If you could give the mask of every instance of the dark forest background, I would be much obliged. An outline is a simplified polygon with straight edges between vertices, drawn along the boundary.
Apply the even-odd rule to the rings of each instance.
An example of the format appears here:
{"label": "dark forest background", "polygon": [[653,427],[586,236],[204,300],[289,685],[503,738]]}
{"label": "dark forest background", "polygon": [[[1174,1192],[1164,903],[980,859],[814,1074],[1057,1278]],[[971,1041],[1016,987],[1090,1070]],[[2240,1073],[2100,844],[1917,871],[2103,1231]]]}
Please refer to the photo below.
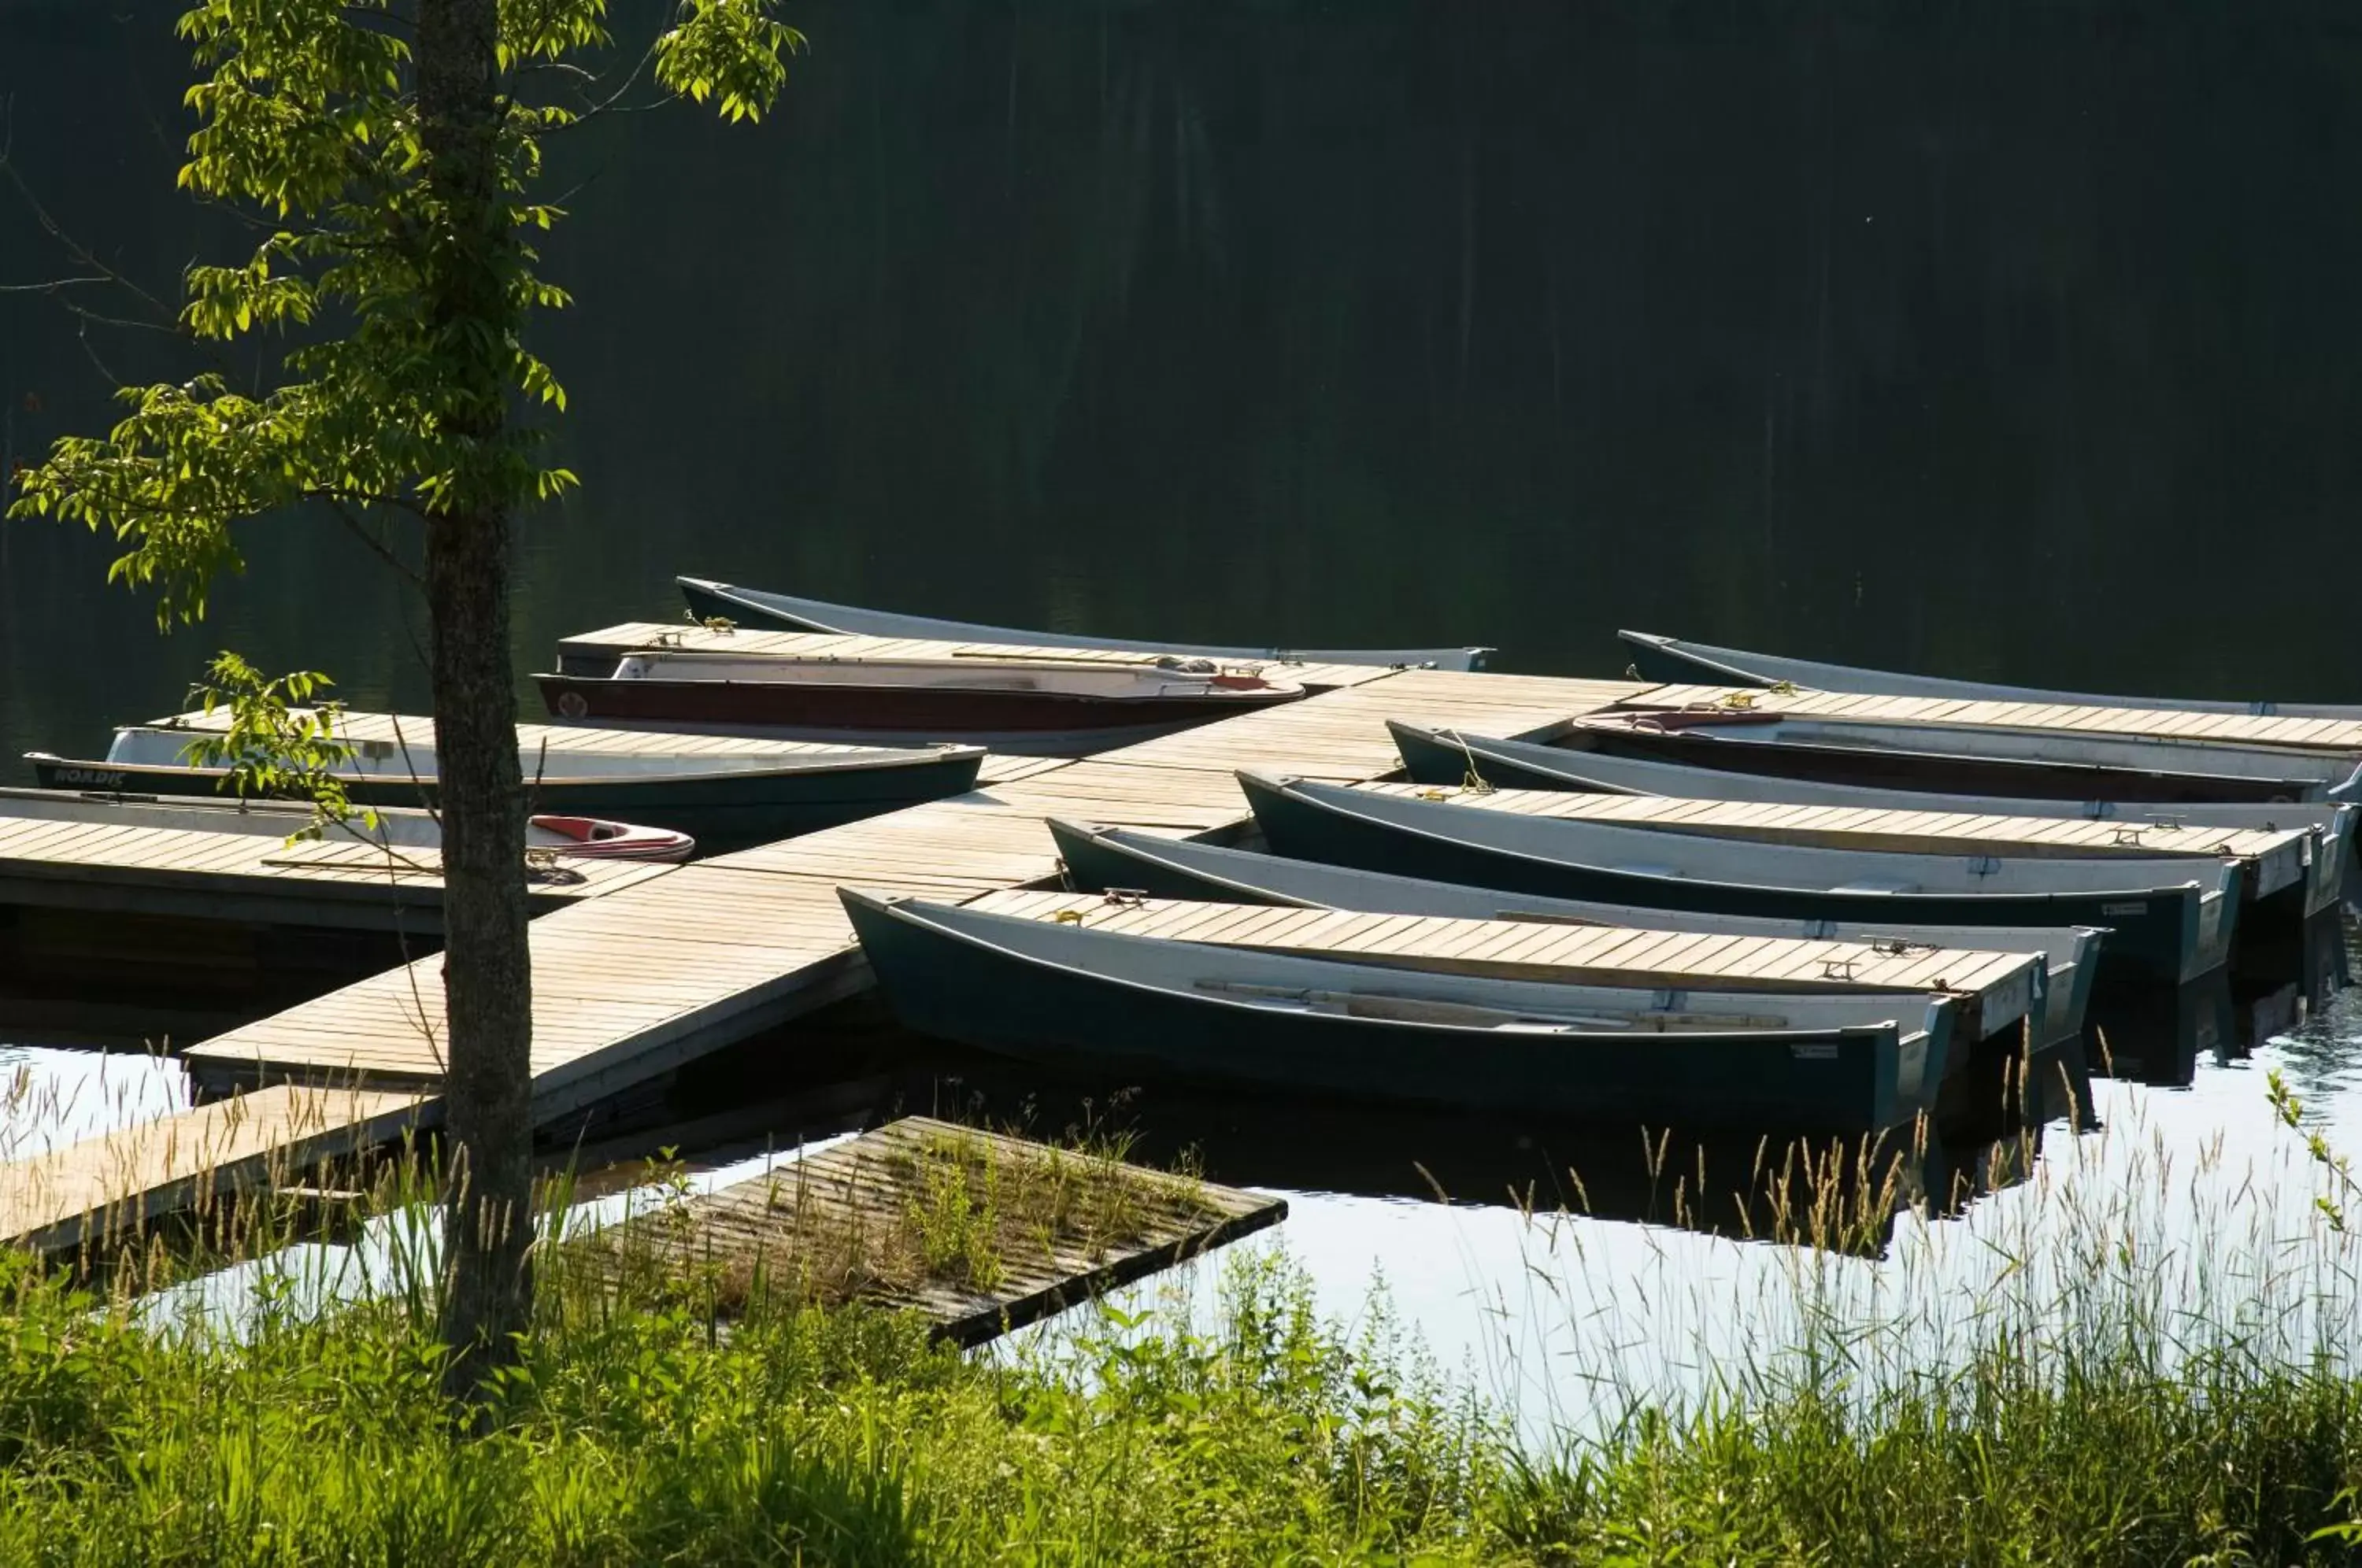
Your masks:
{"label": "dark forest background", "polygon": [[[726,131],[692,114],[616,116],[579,133],[551,182],[576,214],[548,250],[579,304],[539,338],[573,394],[563,451],[584,490],[527,526],[518,664],[539,668],[557,635],[640,613],[674,619],[673,572],[1044,627],[1280,643],[1490,641],[1516,669],[1612,672],[1618,624],[1814,655],[2085,688],[2362,698],[2351,585],[2362,470],[2362,42],[2347,6],[1997,0],[1417,4],[1408,0],[805,0],[785,12],[811,38],[775,124]],[[356,701],[421,700],[397,589],[334,529],[296,518],[254,530],[254,573],[223,595],[216,626],[157,643],[146,607],[100,584],[105,546],[45,525],[0,527],[0,744],[64,748],[171,705],[214,645],[337,673]],[[157,289],[240,237],[175,193],[187,70],[167,0],[6,0],[0,61],[17,166],[64,225]],[[169,341],[79,326],[40,295],[0,294],[0,389],[14,457],[106,420],[108,378],[179,373]],[[16,201],[0,192],[0,284],[72,270]],[[618,32],[644,37],[652,10],[619,5]]]}

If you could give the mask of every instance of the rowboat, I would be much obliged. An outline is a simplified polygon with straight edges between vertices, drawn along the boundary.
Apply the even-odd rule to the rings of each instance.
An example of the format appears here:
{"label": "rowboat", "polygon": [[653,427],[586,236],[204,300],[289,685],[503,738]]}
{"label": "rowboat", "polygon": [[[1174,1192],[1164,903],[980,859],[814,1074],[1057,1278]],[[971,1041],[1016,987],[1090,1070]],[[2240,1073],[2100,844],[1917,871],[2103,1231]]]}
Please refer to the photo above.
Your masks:
{"label": "rowboat", "polygon": [[758,734],[781,738],[855,738],[890,745],[953,741],[986,745],[1002,751],[1050,756],[1102,749],[1300,699],[1305,689],[1255,667],[1224,667],[1211,660],[1129,656],[1032,657],[1010,655],[924,658],[805,657],[651,650],[624,656],[606,679],[543,674],[535,678],[551,712],[572,723],[679,732]]}
{"label": "rowboat", "polygon": [[1222,900],[1151,899],[1133,892],[1104,894],[1021,889],[986,892],[963,900],[966,911],[1073,924],[1114,934],[1242,948],[1395,969],[1599,987],[1654,994],[1704,990],[1767,995],[1919,992],[1949,996],[1956,1004],[1955,1039],[2016,1048],[2041,1010],[2047,984],[2046,962],[2038,955],[1782,938],[1701,938],[1699,933],[1575,923],[1242,905]]}
{"label": "rowboat", "polygon": [[2114,696],[1939,678],[1755,653],[1629,630],[1619,632],[1639,678],[1672,683],[1706,682],[1763,687],[1784,683],[1816,690],[1882,695],[1941,697],[1977,700],[2362,721],[2362,705],[2328,704],[2207,699]]}
{"label": "rowboat", "polygon": [[2301,905],[2307,915],[2334,907],[2349,884],[2362,893],[2362,877],[2349,876],[2358,807],[2343,803],[2077,801],[1940,793],[1739,772],[1621,756],[1605,750],[1554,746],[1390,721],[1389,728],[1411,780],[1428,785],[1458,785],[1471,781],[1496,789],[1555,790],[1947,813],[1973,818],[2017,817],[2124,823],[2115,836],[2144,849],[2175,847],[2195,828],[2265,833],[2301,831],[2316,835],[2306,855]]}
{"label": "rowboat", "polygon": [[[523,726],[519,758],[532,809],[554,816],[640,822],[689,834],[711,854],[843,823],[972,790],[985,752],[972,745],[905,748],[737,744],[725,750],[673,745],[617,749],[618,735],[595,730]],[[39,786],[49,789],[175,796],[215,796],[226,787],[226,769],[192,765],[189,747],[206,730],[226,724],[226,713],[119,728],[103,761],[70,759],[38,751],[28,755]],[[355,753],[337,771],[354,805],[373,807],[437,804],[437,765],[432,722],[346,713],[337,723]]]}
{"label": "rowboat", "polygon": [[1897,921],[1855,922],[1740,915],[1515,894],[1287,858],[1113,827],[1091,826],[1051,818],[1047,823],[1073,888],[1086,892],[1137,891],[1150,897],[1485,920],[1518,921],[1867,944],[1886,950],[1978,950],[2041,955],[2047,966],[2046,996],[2033,1034],[2037,1048],[2058,1044],[2081,1033],[2104,933],[2097,929],[1915,924]]}
{"label": "rowboat", "polygon": [[1732,914],[1850,922],[2106,928],[2099,979],[2179,982],[2223,966],[2237,928],[2246,867],[2237,859],[2090,859],[1951,856],[1839,849],[1736,840],[1584,821],[1534,817],[1241,770],[1239,778],[1267,844],[1279,854],[1392,874],[1544,896]]}
{"label": "rowboat", "polygon": [[1036,631],[887,612],[803,598],[686,576],[676,580],[693,614],[701,620],[724,619],[745,626],[963,642],[1083,648],[1225,659],[1340,664],[1463,670],[1481,668],[1491,649],[1481,647],[1295,649],[1155,642]]}
{"label": "rowboat", "polygon": [[[410,852],[440,852],[442,823],[436,813],[416,808],[383,808],[324,821],[309,804],[278,801],[255,801],[116,793],[71,794],[54,790],[0,790],[0,817],[171,830],[283,841],[312,834],[328,845],[360,845],[382,850],[398,858]],[[525,847],[529,855],[555,855],[565,858],[670,862],[687,859],[698,847],[690,835],[661,828],[587,817],[537,814],[528,817]]]}
{"label": "rowboat", "polygon": [[2024,817],[1974,817],[1953,813],[1683,800],[1643,796],[1367,783],[1356,790],[1455,803],[1476,811],[1547,820],[1579,820],[1661,833],[1854,852],[1892,852],[1911,856],[1996,856],[2011,859],[2237,859],[2244,864],[2243,895],[2251,904],[2271,899],[2291,904],[2305,888],[2313,837],[2310,830],[2261,833],[2206,828],[2167,829],[2154,824],[2138,834],[2116,824]]}
{"label": "rowboat", "polygon": [[2106,800],[2163,803],[2362,800],[2362,765],[2338,753],[1982,725],[1878,722],[1722,707],[1711,709],[1619,709],[1578,719],[1559,744],[1625,756],[1827,782],[2027,798]]}
{"label": "rowboat", "polygon": [[1044,1064],[1426,1105],[1664,1123],[1858,1132],[1897,1126],[1927,1107],[1942,1080],[1953,1028],[1953,1002],[1922,994],[1814,997],[1693,991],[1675,994],[1418,972],[1123,935],[844,889],[839,893],[888,1004],[910,1028]]}

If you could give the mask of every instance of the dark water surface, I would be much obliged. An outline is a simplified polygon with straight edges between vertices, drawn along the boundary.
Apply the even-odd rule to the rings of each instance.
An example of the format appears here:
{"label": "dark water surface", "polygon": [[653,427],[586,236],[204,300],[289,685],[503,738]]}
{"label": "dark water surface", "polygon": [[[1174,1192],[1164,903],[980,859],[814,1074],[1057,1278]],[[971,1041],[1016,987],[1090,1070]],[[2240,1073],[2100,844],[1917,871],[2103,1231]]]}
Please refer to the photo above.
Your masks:
{"label": "dark water surface", "polygon": [[[812,1],[789,15],[811,39],[774,124],[725,131],[688,112],[594,124],[559,149],[552,184],[574,215],[548,245],[549,270],[580,302],[535,338],[573,394],[559,452],[584,489],[522,526],[516,668],[544,668],[557,635],[631,616],[677,618],[673,572],[1043,628],[1275,644],[1491,642],[1508,669],[1612,674],[1619,624],[1821,657],[2072,688],[2362,701],[2350,582],[2362,473],[2362,32],[2338,6],[1540,4]],[[0,525],[0,755],[100,746],[109,724],[171,710],[213,647],[333,673],[357,705],[422,702],[414,605],[334,524],[308,516],[252,525],[249,574],[222,586],[210,624],[159,640],[146,604],[101,584],[109,545],[48,525]],[[17,167],[61,226],[160,294],[190,257],[226,258],[239,231],[174,195],[184,67],[159,1],[18,0],[0,8],[0,77]],[[1220,1135],[1199,1117],[1212,1174],[1305,1192],[1287,1234],[1342,1304],[1380,1259],[1423,1324],[1473,1345],[1471,1297],[1504,1291],[1533,1231],[1511,1207],[1438,1208],[1392,1152],[1470,1149],[1466,1131],[1330,1127],[1316,1140]],[[2257,1066],[2301,1068],[2323,1115],[2362,1138],[2347,1011],[2196,1051],[2185,1088],[2100,1081],[2098,1120],[2280,1161]],[[167,338],[77,320],[44,294],[0,293],[0,458],[17,462],[109,418],[109,381],[195,370]],[[1628,1274],[1628,1247],[1743,1272],[1759,1250],[1617,1221],[1589,1255]],[[0,285],[82,271],[0,189]],[[1495,1169],[1479,1136],[1467,1191],[1543,1178],[1530,1164]],[[2184,1045],[2123,1039],[2124,1055],[2180,1061]],[[2042,1163],[2090,1143],[2052,1123]],[[2081,1181],[2117,1181],[2118,1165],[2076,1156]],[[137,302],[94,291],[72,296],[105,315]],[[2021,1183],[1958,1223],[2028,1201]]]}

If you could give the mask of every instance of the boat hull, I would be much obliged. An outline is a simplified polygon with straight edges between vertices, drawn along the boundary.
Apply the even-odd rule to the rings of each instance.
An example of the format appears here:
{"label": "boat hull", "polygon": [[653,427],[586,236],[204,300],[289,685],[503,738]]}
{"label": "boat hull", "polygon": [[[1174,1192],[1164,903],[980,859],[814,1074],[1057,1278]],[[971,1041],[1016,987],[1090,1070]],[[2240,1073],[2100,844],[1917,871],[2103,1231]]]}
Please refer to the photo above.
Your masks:
{"label": "boat hull", "polygon": [[2103,937],[2094,930],[1916,925],[1893,920],[1854,923],[1661,909],[1535,896],[1501,896],[1460,884],[1425,880],[1159,838],[1148,843],[1127,842],[1120,830],[1096,830],[1053,818],[1048,823],[1071,887],[1085,893],[1121,889],[1160,899],[1351,910],[1461,918],[1541,921],[1825,941],[1863,941],[2044,953],[2047,961],[2047,984],[2034,1043],[2040,1048],[2075,1039],[2084,1027]]}
{"label": "boat hull", "polygon": [[1549,1035],[1286,1010],[1122,981],[1077,966],[1038,964],[898,915],[893,906],[846,895],[846,909],[889,1007],[906,1025],[926,1033],[1067,1071],[1163,1077],[1440,1108],[1534,1113],[1604,1121],[1825,1132],[1871,1132],[1893,1126],[1915,1113],[1901,1093],[1900,1043],[1893,1028],[1849,1028],[1762,1035]]}
{"label": "boat hull", "polygon": [[2054,704],[2362,721],[2362,705],[2107,695],[1939,678],[1753,653],[1627,631],[1618,634],[1639,677],[1669,684],[1708,683],[1766,687],[1784,681],[1813,689],[1879,695],[1936,697]]}
{"label": "boat hull", "polygon": [[2269,832],[2309,829],[2318,834],[2303,861],[2301,889],[2288,889],[2280,900],[2306,918],[2334,907],[2362,883],[2354,867],[2357,806],[2330,802],[2164,802],[2052,800],[1966,795],[1823,781],[1716,768],[1440,731],[1402,723],[1388,723],[1409,778],[1422,784],[1459,786],[1473,777],[1496,789],[1645,794],[1708,801],[1738,801],[1952,812],[1973,816],[2020,816],[2122,822],[2135,837],[2145,822]]}
{"label": "boat hull", "polygon": [[2011,892],[1988,894],[1873,892],[1715,881],[1524,855],[1437,834],[1411,832],[1378,818],[1330,809],[1246,774],[1241,781],[1266,842],[1279,854],[1399,876],[1557,898],[1716,913],[1869,923],[1884,921],[1941,925],[2085,926],[2106,928],[2098,983],[2177,984],[2224,964],[2229,937],[2219,922],[2236,921],[2235,896],[2209,906],[2197,885],[2108,892]]}
{"label": "boat hull", "polygon": [[[694,837],[701,854],[721,853],[853,822],[974,789],[982,758],[977,752],[882,765],[636,778],[528,781],[529,808],[535,813],[614,819],[669,829]],[[166,796],[217,797],[226,776],[221,769],[125,765],[35,756],[35,778],[43,789]],[[347,780],[348,796],[357,806],[376,807],[438,807],[440,792],[435,781],[355,777]]]}
{"label": "boat hull", "polygon": [[2296,772],[2276,777],[2106,766],[2087,762],[1982,756],[1943,750],[1944,732],[1931,729],[1909,749],[1821,744],[1711,734],[1714,725],[1657,729],[1595,722],[1582,727],[1570,741],[1616,756],[1832,784],[2026,799],[2067,799],[2171,804],[2201,802],[2313,802],[2325,799],[2328,784]]}
{"label": "boat hull", "polygon": [[684,576],[676,580],[693,615],[701,619],[725,619],[745,626],[979,643],[1175,654],[1227,659],[1275,659],[1311,663],[1429,668],[1462,670],[1482,668],[1490,649],[1473,647],[1301,649],[1156,642],[1040,631],[898,613],[795,597]]}
{"label": "boat hull", "polygon": [[1119,697],[999,689],[842,683],[607,679],[544,675],[536,678],[550,712],[573,723],[683,733],[723,734],[900,745],[962,742],[1024,755],[1053,755],[1102,749],[1301,699],[1300,689],[1198,695]]}

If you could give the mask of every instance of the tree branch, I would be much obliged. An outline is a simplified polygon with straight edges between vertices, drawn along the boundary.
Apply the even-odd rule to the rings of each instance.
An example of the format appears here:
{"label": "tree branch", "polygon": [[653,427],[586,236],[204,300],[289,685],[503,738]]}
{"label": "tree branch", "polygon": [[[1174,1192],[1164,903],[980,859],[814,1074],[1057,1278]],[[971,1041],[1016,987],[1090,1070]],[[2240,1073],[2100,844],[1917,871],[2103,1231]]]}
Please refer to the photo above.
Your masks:
{"label": "tree branch", "polygon": [[177,330],[178,313],[148,290],[109,264],[69,234],[39,199],[13,161],[13,96],[0,100],[0,175],[13,188],[44,232],[63,248],[78,265],[102,279],[118,284],[145,303],[160,321],[173,324]]}
{"label": "tree branch", "polygon": [[112,279],[100,275],[61,278],[35,282],[14,284],[0,283],[0,293],[54,293],[61,290],[72,287],[111,282]]}
{"label": "tree branch", "polygon": [[406,562],[349,508],[354,500],[363,504],[389,504],[414,510],[395,497],[355,497],[325,489],[307,491],[305,499],[321,501],[356,539],[411,586],[424,592],[425,585],[422,573]]}

